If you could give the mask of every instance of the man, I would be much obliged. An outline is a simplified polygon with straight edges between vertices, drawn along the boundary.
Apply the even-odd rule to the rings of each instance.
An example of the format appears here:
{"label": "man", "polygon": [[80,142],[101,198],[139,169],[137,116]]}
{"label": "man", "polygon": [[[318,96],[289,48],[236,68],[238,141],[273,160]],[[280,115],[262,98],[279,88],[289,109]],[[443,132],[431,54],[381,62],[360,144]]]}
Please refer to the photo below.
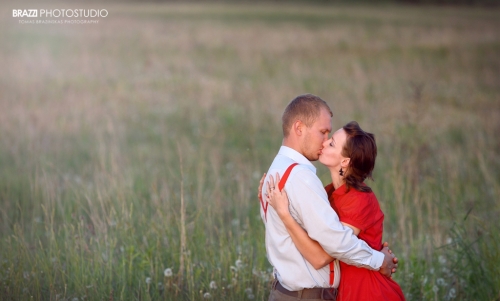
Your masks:
{"label": "man", "polygon": [[[322,149],[322,145],[332,130],[331,121],[332,113],[328,105],[320,97],[309,94],[297,97],[288,104],[282,117],[283,135],[283,143],[267,174],[272,175],[279,173],[281,178],[291,164],[298,163],[290,172],[285,186],[289,199],[291,215],[308,233],[311,238],[317,241],[329,255],[348,264],[379,271],[386,276],[390,277],[397,267],[397,260],[386,246],[381,252],[372,249],[363,241],[358,239],[349,227],[345,227],[341,224],[337,215],[330,206],[323,184],[316,175],[316,168],[309,162],[318,160]],[[268,259],[274,268],[275,281],[268,301],[305,299],[310,300],[335,300],[335,290],[328,289],[332,286],[331,272],[332,266],[327,265],[317,270],[300,254],[281,220],[274,209],[263,202],[261,196],[261,215],[266,227],[266,250]],[[266,183],[262,188],[267,191]]]}

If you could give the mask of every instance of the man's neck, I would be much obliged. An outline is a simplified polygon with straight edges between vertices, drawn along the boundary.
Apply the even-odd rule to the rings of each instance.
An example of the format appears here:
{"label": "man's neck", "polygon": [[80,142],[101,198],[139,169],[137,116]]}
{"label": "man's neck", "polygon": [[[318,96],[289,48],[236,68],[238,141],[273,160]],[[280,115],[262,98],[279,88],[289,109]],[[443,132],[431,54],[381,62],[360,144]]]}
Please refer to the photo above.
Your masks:
{"label": "man's neck", "polygon": [[303,154],[300,147],[298,143],[289,138],[284,138],[282,142],[282,145],[290,148],[294,150],[303,155]]}

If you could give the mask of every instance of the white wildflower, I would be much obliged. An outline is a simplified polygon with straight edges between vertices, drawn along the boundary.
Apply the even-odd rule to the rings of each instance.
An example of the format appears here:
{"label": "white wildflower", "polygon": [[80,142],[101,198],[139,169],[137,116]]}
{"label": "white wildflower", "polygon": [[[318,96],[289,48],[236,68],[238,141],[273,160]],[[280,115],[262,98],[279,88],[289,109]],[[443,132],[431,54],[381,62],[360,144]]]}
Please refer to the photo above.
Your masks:
{"label": "white wildflower", "polygon": [[256,297],[252,294],[248,294],[247,297],[249,300],[252,300]]}
{"label": "white wildflower", "polygon": [[452,238],[448,237],[446,240],[447,245],[448,244],[451,244],[453,242]]}
{"label": "white wildflower", "polygon": [[239,270],[234,266],[230,266],[230,270],[235,273]]}
{"label": "white wildflower", "polygon": [[164,273],[165,277],[170,277],[174,274],[173,273],[171,268],[166,268],[168,269],[165,269]]}
{"label": "white wildflower", "polygon": [[447,261],[445,257],[446,256],[440,255],[438,258],[439,263],[441,264],[445,264]]}
{"label": "white wildflower", "polygon": [[244,265],[243,264],[242,260],[238,259],[239,260],[236,260],[235,264],[237,269],[242,269]]}
{"label": "white wildflower", "polygon": [[126,250],[125,249],[122,245],[120,248],[120,252],[122,253]]}
{"label": "white wildflower", "polygon": [[209,285],[210,289],[217,289],[217,285],[215,281],[211,281]]}
{"label": "white wildflower", "polygon": [[261,275],[261,279],[264,283],[265,282],[269,281],[270,277],[270,275],[269,275],[264,272],[263,271]]}
{"label": "white wildflower", "polygon": [[25,279],[29,279],[30,273],[26,271],[23,272],[23,276]]}
{"label": "white wildflower", "polygon": [[448,294],[448,298],[450,299],[454,299],[456,296],[456,292],[455,288],[451,288]]}
{"label": "white wildflower", "polygon": [[447,285],[446,281],[442,278],[438,278],[437,281],[436,281],[439,286],[445,286]]}
{"label": "white wildflower", "polygon": [[436,293],[440,290],[439,289],[435,284],[432,289],[434,292],[435,293]]}
{"label": "white wildflower", "polygon": [[252,294],[252,288],[248,287],[250,288],[246,288],[245,291],[246,294]]}
{"label": "white wildflower", "polygon": [[80,300],[76,297],[71,300],[73,301],[78,301]]}
{"label": "white wildflower", "polygon": [[211,297],[210,293],[206,292],[205,294],[204,292],[203,298],[206,299],[210,299]]}
{"label": "white wildflower", "polygon": [[151,280],[152,281],[150,277],[147,277],[145,281],[147,284],[151,284]]}

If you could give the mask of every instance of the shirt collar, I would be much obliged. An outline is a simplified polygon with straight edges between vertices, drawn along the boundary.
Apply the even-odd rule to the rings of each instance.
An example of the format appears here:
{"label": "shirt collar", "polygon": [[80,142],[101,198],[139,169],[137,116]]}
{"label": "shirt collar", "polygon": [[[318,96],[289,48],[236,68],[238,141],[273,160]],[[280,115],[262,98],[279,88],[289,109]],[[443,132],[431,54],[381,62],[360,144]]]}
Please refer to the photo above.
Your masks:
{"label": "shirt collar", "polygon": [[304,156],[302,154],[291,148],[286,146],[281,146],[280,151],[279,149],[278,155],[283,155],[304,166],[311,170],[312,172],[316,173],[316,167]]}

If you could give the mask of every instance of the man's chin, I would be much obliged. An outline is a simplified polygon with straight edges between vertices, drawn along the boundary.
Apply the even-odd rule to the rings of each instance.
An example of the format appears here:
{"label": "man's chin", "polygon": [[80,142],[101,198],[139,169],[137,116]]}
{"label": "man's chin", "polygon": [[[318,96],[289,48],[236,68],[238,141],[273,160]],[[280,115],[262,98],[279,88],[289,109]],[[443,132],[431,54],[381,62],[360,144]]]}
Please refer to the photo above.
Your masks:
{"label": "man's chin", "polygon": [[319,160],[319,154],[315,155],[306,156],[307,159],[312,162],[315,161]]}

